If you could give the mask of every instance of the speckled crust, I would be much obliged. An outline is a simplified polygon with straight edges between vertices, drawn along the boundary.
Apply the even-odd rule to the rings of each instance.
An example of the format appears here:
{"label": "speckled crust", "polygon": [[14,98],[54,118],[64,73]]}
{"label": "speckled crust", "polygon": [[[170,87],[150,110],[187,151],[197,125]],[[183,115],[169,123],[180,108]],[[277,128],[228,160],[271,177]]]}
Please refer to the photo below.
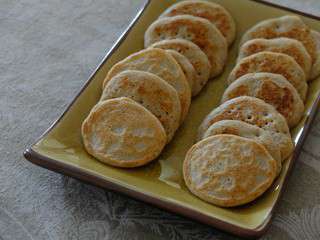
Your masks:
{"label": "speckled crust", "polygon": [[270,154],[276,161],[276,176],[280,173],[282,165],[282,161],[281,157],[280,148],[273,140],[273,138],[269,131],[263,130],[263,129],[253,125],[251,125],[242,121],[234,120],[223,120],[215,123],[210,126],[206,131],[200,140],[204,139],[208,137],[220,134],[230,134],[235,135],[246,138],[251,139],[263,145],[267,149]]}
{"label": "speckled crust", "polygon": [[103,91],[100,101],[121,97],[127,97],[141,104],[158,118],[166,131],[168,143],[171,140],[179,125],[181,114],[181,108],[178,94],[174,88],[162,79],[153,74],[147,72],[132,70],[127,70],[118,74],[109,81]]}
{"label": "speckled crust", "polygon": [[311,33],[312,37],[315,39],[316,45],[316,59],[311,69],[310,79],[314,79],[318,77],[320,74],[320,33],[316,31],[312,30]]}
{"label": "speckled crust", "polygon": [[196,73],[194,68],[190,62],[185,56],[174,50],[168,49],[170,50],[166,50],[168,53],[172,55],[181,68],[189,84],[191,91],[192,93],[193,91],[193,87],[195,79]]}
{"label": "speckled crust", "polygon": [[100,102],[93,108],[88,116],[84,121],[82,125],[82,134],[84,146],[87,152],[102,162],[117,167],[130,168],[144,165],[155,159],[161,152],[167,141],[165,130],[158,119],[150,112],[141,105],[128,98],[118,98]]}
{"label": "speckled crust", "polygon": [[260,52],[247,57],[239,61],[230,74],[228,78],[229,84],[244,75],[250,73],[267,72],[272,73],[279,74],[285,77],[296,89],[300,96],[303,101],[305,101],[307,93],[308,87],[306,80],[305,75],[302,69],[296,62],[293,58],[285,54],[279,53],[269,52]]}
{"label": "speckled crust", "polygon": [[299,122],[303,115],[304,111],[304,105],[297,91],[282,75],[269,73],[250,73],[240,77],[230,85],[225,91],[222,98],[222,103],[233,98],[241,96],[250,96],[255,97],[261,99],[275,107],[277,111],[285,117],[290,128],[295,127]]}
{"label": "speckled crust", "polygon": [[270,187],[276,176],[276,162],[268,152],[263,145],[249,139],[233,135],[223,134],[209,137],[199,142],[190,148],[186,156],[183,166],[183,173],[186,185],[191,192],[200,198],[210,203],[224,207],[232,207],[242,205],[252,201],[264,193]]}
{"label": "speckled crust", "polygon": [[316,44],[311,34],[311,31],[298,16],[284,16],[279,18],[269,19],[261,22],[257,24],[248,30],[243,36],[241,40],[240,46],[249,40],[257,38],[274,39],[272,38],[284,37],[296,39],[302,43],[308,52],[311,57],[313,64],[316,60]]}
{"label": "speckled crust", "polygon": [[238,57],[238,61],[245,57],[246,57],[259,52],[266,51],[281,53],[283,53],[293,57],[303,70],[307,79],[310,80],[310,74],[312,63],[311,58],[307,51],[302,43],[297,40],[288,38],[281,37],[283,38],[267,39],[253,39],[248,41],[241,46]]}
{"label": "speckled crust", "polygon": [[164,80],[168,83],[175,88],[178,93],[181,105],[181,114],[180,123],[184,120],[188,112],[191,100],[191,90],[182,70],[179,65],[173,57],[163,49],[151,48],[150,49],[146,49],[133,54],[124,59],[113,66],[108,73],[103,83],[103,87],[105,87],[108,81],[113,77],[119,73],[126,70],[136,70],[145,71],[156,75]]}
{"label": "speckled crust", "polygon": [[291,154],[293,149],[293,145],[290,134],[288,126],[284,117],[279,113],[278,113],[274,107],[257,98],[246,96],[242,96],[240,97],[234,98],[222,104],[211,112],[207,116],[203,121],[199,128],[198,136],[203,136],[206,130],[214,123],[223,120],[240,120],[252,125],[255,125],[265,130],[270,131],[275,142],[279,145],[281,153],[281,158],[285,159]]}
{"label": "speckled crust", "polygon": [[210,74],[211,65],[206,55],[197,45],[190,41],[183,39],[171,39],[169,40],[164,40],[157,42],[150,46],[151,47],[165,49],[170,49],[175,50],[186,57],[190,62],[193,66],[196,72],[195,80],[193,85],[192,92],[192,97],[198,94],[207,82],[209,78]]}
{"label": "speckled crust", "polygon": [[207,20],[199,17],[195,17],[190,15],[181,15],[173,17],[161,18],[152,23],[149,27],[145,33],[145,47],[149,46],[156,42],[166,39],[173,39],[180,38],[184,39],[189,40],[199,46],[200,48],[207,56],[211,65],[210,76],[213,77],[219,75],[223,70],[227,58],[227,54],[228,48],[226,40],[217,28]]}
{"label": "speckled crust", "polygon": [[234,20],[230,14],[225,8],[218,4],[212,2],[197,0],[189,0],[187,1],[183,1],[175,4],[168,8],[160,17],[170,17],[180,15],[190,15],[207,19],[208,20],[217,27],[217,28],[222,34],[226,39],[228,45],[231,45],[234,40],[236,33],[236,28]]}

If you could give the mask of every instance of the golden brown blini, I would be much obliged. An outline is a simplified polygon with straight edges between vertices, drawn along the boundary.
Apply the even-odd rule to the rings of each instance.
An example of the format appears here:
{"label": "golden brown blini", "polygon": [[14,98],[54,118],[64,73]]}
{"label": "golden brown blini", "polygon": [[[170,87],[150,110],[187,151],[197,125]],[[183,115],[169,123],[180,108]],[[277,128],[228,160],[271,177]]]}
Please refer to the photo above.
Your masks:
{"label": "golden brown blini", "polygon": [[302,43],[297,40],[288,38],[281,37],[283,38],[267,39],[253,39],[248,41],[242,45],[239,52],[238,61],[245,57],[252,55],[259,52],[266,51],[281,53],[286,54],[294,58],[294,59],[300,66],[303,70],[308,81],[309,79],[312,63],[311,58],[307,51]]}
{"label": "golden brown blini", "polygon": [[186,156],[183,165],[183,173],[185,182],[189,190],[201,199],[213,204],[224,207],[232,207],[242,205],[252,201],[264,193],[271,185],[276,175],[276,162],[262,144],[258,143],[253,140],[233,135],[223,134],[209,137],[199,142],[190,148]]}
{"label": "golden brown blini", "polygon": [[306,98],[308,87],[306,80],[305,75],[302,69],[296,62],[293,58],[285,54],[279,53],[269,52],[260,52],[247,57],[240,60],[229,75],[228,80],[229,84],[230,84],[242,76],[249,73],[268,72],[282,75],[295,87],[301,98],[304,101]]}
{"label": "golden brown blini", "polygon": [[88,153],[104,163],[117,167],[130,168],[144,165],[155,159],[161,152],[167,141],[165,132],[159,120],[150,112],[141,105],[128,98],[118,98],[100,102],[93,108],[88,116],[84,121],[82,125],[82,135],[84,146]]}
{"label": "golden brown blini", "polygon": [[210,62],[211,66],[211,77],[216,76],[221,73],[223,69],[226,62],[227,54],[228,49],[226,40],[217,28],[207,20],[199,17],[195,17],[190,15],[180,15],[178,16],[165,18],[161,18],[152,23],[149,27],[145,33],[145,47],[148,47],[154,43],[162,40],[169,39],[174,39],[179,38],[188,40],[194,43],[199,46],[202,51],[206,54]]}
{"label": "golden brown blini", "polygon": [[225,8],[218,4],[211,2],[199,0],[189,0],[185,1],[182,1],[175,4],[168,8],[159,18],[166,17],[170,17],[180,15],[190,15],[207,19],[218,28],[218,29],[227,40],[228,45],[231,45],[235,37],[236,33],[236,28],[234,20],[230,14]]}
{"label": "golden brown blini", "polygon": [[103,83],[103,89],[110,79],[121,72],[127,70],[134,70],[145,71],[156,75],[164,80],[168,83],[175,88],[178,93],[181,105],[181,116],[180,121],[182,122],[185,118],[188,112],[191,100],[191,90],[182,70],[179,65],[173,57],[163,49],[152,48],[148,49],[142,50],[131,55],[116,64],[111,68],[106,77]]}
{"label": "golden brown blini", "polygon": [[230,85],[228,87],[225,91],[222,98],[222,103],[233,98],[241,96],[250,96],[258,98],[263,100],[267,103],[275,107],[277,111],[283,115],[286,119],[289,126],[291,128],[297,125],[302,117],[304,112],[304,105],[297,91],[282,75],[270,73],[250,73],[240,77]]}
{"label": "golden brown blini", "polygon": [[308,52],[311,58],[313,64],[316,60],[316,43],[314,39],[311,34],[311,31],[307,25],[297,16],[284,16],[277,18],[269,19],[262,21],[251,28],[244,34],[241,40],[240,46],[249,40],[259,38],[272,39],[282,37],[292,38],[297,40],[301,42],[304,46]]}
{"label": "golden brown blini", "polygon": [[171,140],[179,125],[181,113],[181,108],[178,94],[174,88],[162,79],[153,74],[147,72],[132,70],[128,70],[120,73],[113,77],[107,84],[102,94],[100,101],[121,97],[127,97],[141,104],[158,118],[166,131],[168,143]]}

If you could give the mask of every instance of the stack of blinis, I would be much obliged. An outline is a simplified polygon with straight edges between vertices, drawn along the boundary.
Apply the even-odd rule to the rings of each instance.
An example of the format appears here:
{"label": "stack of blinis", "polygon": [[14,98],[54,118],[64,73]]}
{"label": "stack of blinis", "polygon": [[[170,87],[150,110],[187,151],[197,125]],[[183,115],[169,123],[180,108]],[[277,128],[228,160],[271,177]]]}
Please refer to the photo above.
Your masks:
{"label": "stack of blinis", "polygon": [[205,1],[182,1],[170,7],[153,23],[149,27],[145,33],[145,49],[131,55],[114,65],[110,70],[104,80],[101,100],[94,106],[82,125],[82,132],[83,142],[87,152],[102,162],[113,166],[126,168],[142,166],[157,158],[165,146],[173,137],[176,131],[187,115],[192,97],[198,94],[210,78],[214,78],[222,72],[227,59],[228,47],[233,41],[235,37],[235,24],[230,14],[220,5]]}
{"label": "stack of blinis", "polygon": [[[289,130],[298,124],[304,113],[304,104],[308,90],[308,82],[320,74],[320,34],[311,30],[298,16],[285,16],[260,22],[247,31],[242,38],[236,65],[228,77],[229,85],[222,96],[221,105],[213,110],[203,121],[199,128],[198,141],[188,152],[183,163],[183,174],[186,185],[192,193],[203,200],[216,205],[226,207],[238,206],[252,201],[264,193],[271,185],[281,171],[283,161],[290,156],[294,147]],[[188,114],[191,98],[199,93],[209,79],[218,76],[223,71],[226,61],[229,47],[234,40],[236,31],[235,23],[228,11],[219,5],[208,1],[191,0],[178,2],[169,8],[146,30],[144,41],[145,49],[129,56],[116,64],[111,68],[103,82],[101,99],[92,109],[82,125],[83,142],[87,152],[102,162],[117,167],[130,168],[144,165],[157,158],[167,143],[171,141],[175,133]]]}
{"label": "stack of blinis", "polygon": [[221,105],[208,114],[200,126],[198,133],[199,142],[192,146],[186,156],[183,167],[184,178],[187,186],[191,192],[203,200],[216,205],[226,207],[238,206],[252,201],[264,193],[271,185],[280,172],[283,163],[291,154],[294,148],[289,130],[298,124],[304,113],[304,104],[308,90],[308,82],[318,76],[320,72],[319,42],[320,34],[312,30],[297,16],[284,16],[278,18],[262,21],[248,30],[241,39],[237,63],[229,75],[228,80],[229,85],[222,96]]}

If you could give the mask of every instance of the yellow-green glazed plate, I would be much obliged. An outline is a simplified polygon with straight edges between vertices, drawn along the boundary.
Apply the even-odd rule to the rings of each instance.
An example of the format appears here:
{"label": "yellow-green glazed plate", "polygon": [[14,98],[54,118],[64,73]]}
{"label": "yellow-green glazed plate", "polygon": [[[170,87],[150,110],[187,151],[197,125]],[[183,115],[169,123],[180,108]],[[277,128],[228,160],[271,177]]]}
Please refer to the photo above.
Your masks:
{"label": "yellow-green glazed plate", "polygon": [[293,156],[285,162],[282,172],[274,184],[263,196],[251,203],[241,207],[233,208],[221,208],[207,203],[190,194],[183,181],[181,168],[186,152],[194,143],[198,126],[206,115],[219,104],[219,100],[226,86],[226,79],[235,63],[238,43],[245,30],[262,20],[293,13],[300,15],[307,24],[314,29],[320,31],[319,18],[270,4],[248,0],[214,0],[229,10],[236,21],[237,29],[237,38],[229,53],[227,67],[221,76],[209,82],[199,95],[192,100],[190,111],[184,123],[177,132],[174,139],[164,150],[158,159],[147,166],[135,169],[121,169],[108,166],[101,163],[86,153],[82,144],[80,130],[81,123],[98,100],[100,96],[102,82],[108,71],[115,63],[132,53],[142,49],[144,32],[151,23],[169,6],[173,4],[174,0],[161,1],[151,0],[146,3],[126,31],[117,42],[64,113],[46,132],[37,142],[25,151],[24,155],[30,161],[45,168],[65,174],[105,188],[117,191],[165,209],[191,218],[243,237],[256,237],[263,234],[270,222],[274,209],[294,161],[297,158],[306,135],[313,119],[319,103],[320,78],[311,82],[303,120],[292,132],[296,146]]}

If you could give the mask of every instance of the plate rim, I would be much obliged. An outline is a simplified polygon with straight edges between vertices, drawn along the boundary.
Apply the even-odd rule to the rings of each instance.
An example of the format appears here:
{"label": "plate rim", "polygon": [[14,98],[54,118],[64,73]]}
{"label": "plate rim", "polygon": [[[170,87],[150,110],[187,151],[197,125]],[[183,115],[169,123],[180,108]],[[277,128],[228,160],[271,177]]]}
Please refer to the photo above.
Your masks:
{"label": "plate rim", "polygon": [[[93,79],[99,70],[118,48],[138,21],[149,5],[154,0],[145,0],[135,16],[128,26],[116,41],[89,77],[82,86],[79,91],[61,114],[36,140],[36,141],[24,150],[23,155],[29,162],[47,169],[53,171],[72,177],[84,182],[123,194],[176,214],[177,213],[181,215],[230,233],[239,236],[249,238],[256,238],[262,236],[270,226],[272,217],[290,177],[294,163],[299,156],[301,149],[310,130],[313,121],[318,111],[320,104],[320,95],[319,93],[308,115],[305,123],[302,129],[302,133],[293,153],[292,158],[289,164],[287,174],[284,180],[282,187],[279,192],[279,194],[266,218],[260,225],[253,229],[238,226],[215,217],[208,216],[198,211],[173,202],[166,201],[146,193],[138,191],[111,181],[105,179],[98,175],[84,169],[79,168],[75,166],[58,161],[41,154],[31,148],[35,145],[49,133],[63,118]],[[288,11],[320,21],[320,16],[315,15],[263,0],[247,0],[261,4]]]}

